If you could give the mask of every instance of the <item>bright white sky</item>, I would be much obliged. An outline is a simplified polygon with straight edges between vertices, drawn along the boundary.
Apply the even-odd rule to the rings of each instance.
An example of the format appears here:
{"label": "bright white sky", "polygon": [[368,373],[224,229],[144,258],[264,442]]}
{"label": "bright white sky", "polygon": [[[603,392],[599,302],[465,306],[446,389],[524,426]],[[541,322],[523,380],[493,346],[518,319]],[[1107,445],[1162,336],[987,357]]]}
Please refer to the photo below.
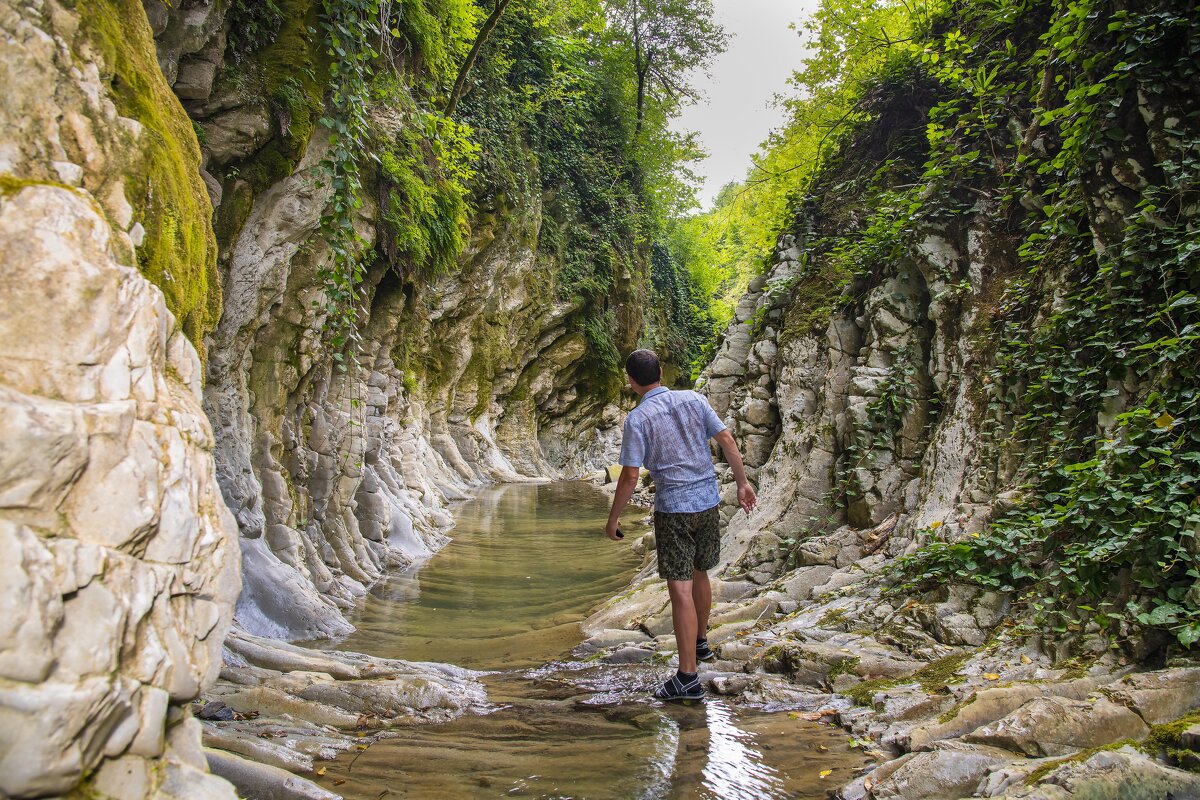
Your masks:
{"label": "bright white sky", "polygon": [[731,34],[728,49],[713,61],[710,77],[695,75],[692,82],[706,96],[706,100],[685,109],[673,125],[674,129],[696,131],[710,156],[695,169],[705,180],[699,191],[699,200],[704,208],[710,207],[721,187],[730,181],[743,179],[751,165],[750,157],[771,131],[784,121],[783,112],[771,106],[773,96],[788,89],[787,80],[801,64],[805,54],[803,43],[808,34],[788,28],[791,23],[799,23],[817,9],[819,0],[713,0],[716,20]]}

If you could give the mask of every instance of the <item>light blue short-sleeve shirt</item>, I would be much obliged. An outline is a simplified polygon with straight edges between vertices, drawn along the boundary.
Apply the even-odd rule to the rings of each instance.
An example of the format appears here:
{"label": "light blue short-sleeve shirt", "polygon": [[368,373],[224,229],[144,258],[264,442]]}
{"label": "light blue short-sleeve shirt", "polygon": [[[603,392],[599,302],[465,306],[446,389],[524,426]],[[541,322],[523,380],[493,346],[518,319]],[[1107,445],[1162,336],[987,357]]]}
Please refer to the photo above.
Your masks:
{"label": "light blue short-sleeve shirt", "polygon": [[656,486],[655,507],[657,511],[676,513],[704,511],[718,504],[720,497],[708,440],[726,428],[704,397],[690,390],[670,390],[664,386],[645,393],[638,406],[627,416],[624,425],[620,462],[621,466],[644,467],[650,471]]}

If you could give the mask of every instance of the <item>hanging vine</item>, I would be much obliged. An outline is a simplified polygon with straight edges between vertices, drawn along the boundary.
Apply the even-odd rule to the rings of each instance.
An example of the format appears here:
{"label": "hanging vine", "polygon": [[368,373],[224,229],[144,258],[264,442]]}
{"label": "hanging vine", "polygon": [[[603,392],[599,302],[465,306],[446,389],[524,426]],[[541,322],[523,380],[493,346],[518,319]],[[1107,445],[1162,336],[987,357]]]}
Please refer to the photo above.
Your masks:
{"label": "hanging vine", "polygon": [[369,152],[368,104],[373,62],[379,55],[373,43],[379,40],[380,0],[324,0],[320,24],[330,62],[330,95],[326,114],[319,121],[329,132],[329,146],[317,169],[332,193],[319,223],[322,237],[330,249],[330,256],[318,270],[325,294],[323,330],[338,368],[345,369],[352,346],[358,338],[357,323],[368,249],[367,243],[355,226],[355,218],[363,204],[362,171]]}

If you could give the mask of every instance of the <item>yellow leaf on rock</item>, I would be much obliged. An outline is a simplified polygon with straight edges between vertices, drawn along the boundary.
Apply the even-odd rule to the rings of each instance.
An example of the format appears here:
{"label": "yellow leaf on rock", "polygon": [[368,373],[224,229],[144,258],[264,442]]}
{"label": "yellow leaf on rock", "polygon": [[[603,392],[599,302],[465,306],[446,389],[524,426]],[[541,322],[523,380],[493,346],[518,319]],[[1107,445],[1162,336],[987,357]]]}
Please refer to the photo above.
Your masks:
{"label": "yellow leaf on rock", "polygon": [[832,774],[832,770],[820,770],[819,776],[822,780]]}
{"label": "yellow leaf on rock", "polygon": [[316,770],[316,774],[319,776],[324,776],[327,772],[327,768],[323,766]]}
{"label": "yellow leaf on rock", "polygon": [[988,680],[991,681],[999,680],[1000,675],[995,673],[985,673],[983,677]]}
{"label": "yellow leaf on rock", "polygon": [[929,526],[929,530],[935,530],[943,525],[943,521],[933,521]]}
{"label": "yellow leaf on rock", "polygon": [[1022,664],[1027,664],[1031,663],[1031,659],[1026,655],[1022,654],[1020,660]]}

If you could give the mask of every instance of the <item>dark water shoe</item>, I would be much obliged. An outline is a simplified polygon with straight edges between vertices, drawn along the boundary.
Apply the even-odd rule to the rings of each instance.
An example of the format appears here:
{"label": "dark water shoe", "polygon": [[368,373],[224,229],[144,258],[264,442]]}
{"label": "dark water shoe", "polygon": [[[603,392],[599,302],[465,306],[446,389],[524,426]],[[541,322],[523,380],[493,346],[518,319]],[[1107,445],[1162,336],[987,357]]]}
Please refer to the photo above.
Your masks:
{"label": "dark water shoe", "polygon": [[702,700],[705,696],[705,691],[701,685],[697,674],[686,675],[678,672],[653,694],[655,698],[661,700]]}

